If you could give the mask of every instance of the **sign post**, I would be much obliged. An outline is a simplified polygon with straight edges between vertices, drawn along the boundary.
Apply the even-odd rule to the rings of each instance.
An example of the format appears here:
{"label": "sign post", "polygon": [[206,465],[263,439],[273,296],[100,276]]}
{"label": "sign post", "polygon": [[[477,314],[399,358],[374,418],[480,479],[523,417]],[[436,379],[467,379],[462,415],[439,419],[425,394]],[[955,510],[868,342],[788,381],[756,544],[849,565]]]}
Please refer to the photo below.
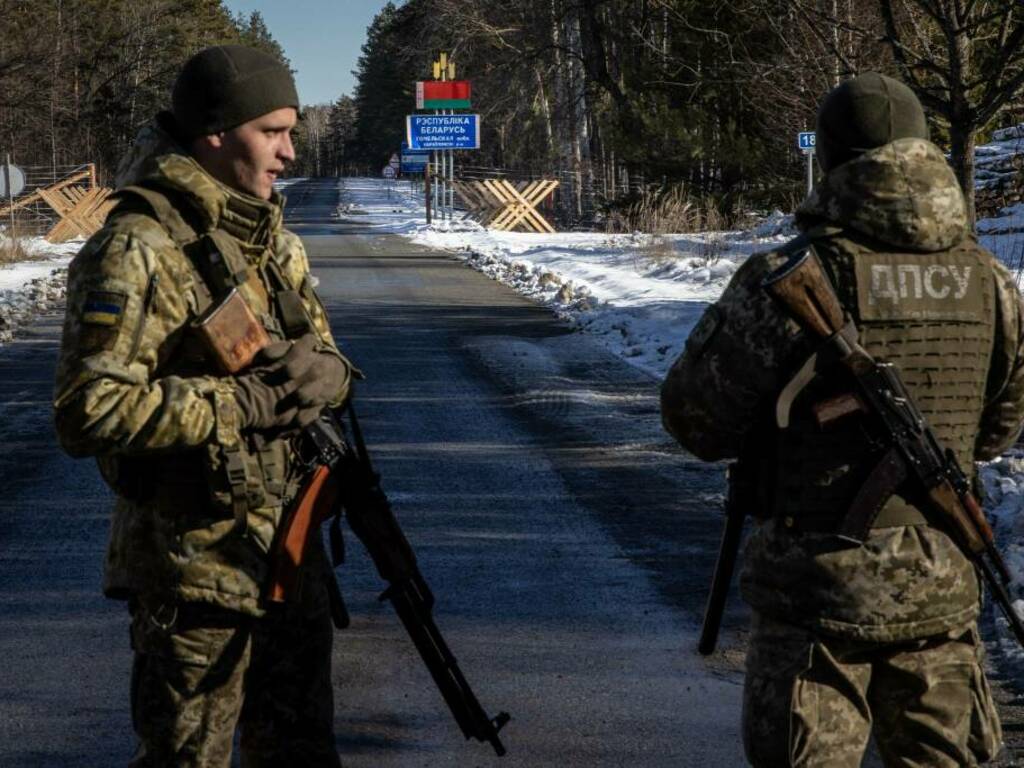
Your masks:
{"label": "sign post", "polygon": [[816,133],[812,131],[798,132],[798,147],[807,158],[807,194],[810,195],[813,190],[813,184],[814,180],[813,171],[813,163],[816,150]]}
{"label": "sign post", "polygon": [[406,142],[403,140],[400,158],[400,172],[403,174],[419,174],[424,173],[426,167],[430,161],[430,153],[426,151],[410,150]]}
{"label": "sign post", "polygon": [[3,180],[3,188],[0,192],[6,191],[8,198],[8,206],[10,215],[9,234],[12,243],[16,242],[17,237],[16,235],[14,205],[14,196],[20,193],[24,187],[25,183],[24,173],[18,168],[12,165],[10,159],[10,155],[6,153]]}
{"label": "sign post", "polygon": [[[446,52],[442,52],[432,63],[433,80],[415,82],[416,108],[434,110],[434,115],[407,115],[407,140],[408,154],[429,153],[427,161],[423,165],[425,172],[425,187],[428,224],[437,211],[432,207],[439,202],[439,217],[452,219],[454,215],[454,150],[479,148],[479,115],[456,114],[455,110],[471,108],[471,85],[468,80],[456,80],[456,68]],[[402,163],[403,172],[409,165],[409,172],[418,172],[416,158],[406,159],[406,148],[403,146]]]}
{"label": "sign post", "polygon": [[425,168],[424,178],[425,192],[426,223],[429,225],[432,221],[432,209],[431,186],[432,181],[431,176],[431,166],[429,160]]}

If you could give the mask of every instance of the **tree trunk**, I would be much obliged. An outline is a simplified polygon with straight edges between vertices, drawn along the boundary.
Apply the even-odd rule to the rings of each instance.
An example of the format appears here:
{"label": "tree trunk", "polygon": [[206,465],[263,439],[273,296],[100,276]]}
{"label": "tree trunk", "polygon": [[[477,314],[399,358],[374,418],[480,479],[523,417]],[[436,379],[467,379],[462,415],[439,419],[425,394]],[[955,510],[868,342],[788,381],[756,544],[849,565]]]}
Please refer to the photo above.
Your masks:
{"label": "tree trunk", "polygon": [[950,126],[951,152],[951,164],[963,191],[967,207],[968,227],[970,231],[974,231],[976,222],[975,199],[975,157],[976,135],[977,126],[970,123],[953,120]]}
{"label": "tree trunk", "polygon": [[571,66],[566,53],[562,50],[563,38],[561,27],[564,12],[559,0],[551,0],[551,36],[554,64],[555,113],[558,117],[555,125],[558,148],[558,163],[561,170],[561,186],[559,190],[559,204],[561,216],[567,223],[575,220],[576,179],[572,172],[574,156],[572,134],[572,122],[569,116],[572,111],[572,97]]}
{"label": "tree trunk", "polygon": [[576,215],[585,219],[591,218],[593,210],[593,187],[591,169],[591,152],[588,119],[588,110],[586,88],[586,74],[581,62],[584,54],[582,45],[579,12],[575,11],[569,14],[566,21],[566,38],[567,46],[573,55],[568,60],[570,67],[572,129],[573,159],[573,170],[577,186]]}
{"label": "tree trunk", "polygon": [[63,24],[62,26],[63,8],[62,0],[57,0],[56,7],[56,29],[51,88],[50,98],[49,125],[52,171],[56,179],[57,153],[57,138],[56,134],[57,124],[56,116],[58,99],[57,88],[60,81],[60,69],[62,62]]}
{"label": "tree trunk", "polygon": [[555,152],[554,132],[552,122],[551,107],[549,101],[547,90],[543,73],[539,67],[535,67],[535,74],[537,83],[539,104],[541,109],[547,145],[546,157],[551,157]]}

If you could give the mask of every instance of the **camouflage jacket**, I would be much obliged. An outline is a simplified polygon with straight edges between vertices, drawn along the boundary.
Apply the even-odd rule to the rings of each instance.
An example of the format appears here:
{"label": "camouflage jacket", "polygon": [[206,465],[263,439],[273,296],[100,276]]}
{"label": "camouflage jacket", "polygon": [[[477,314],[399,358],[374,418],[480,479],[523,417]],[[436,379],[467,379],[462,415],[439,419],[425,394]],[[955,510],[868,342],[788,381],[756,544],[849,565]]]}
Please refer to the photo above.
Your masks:
{"label": "camouflage jacket", "polygon": [[210,289],[193,262],[166,224],[178,214],[194,236],[209,236],[225,259],[242,265],[249,277],[238,289],[273,338],[284,338],[274,311],[269,265],[298,294],[323,351],[338,355],[300,238],[282,227],[282,197],[263,201],[228,188],[211,177],[155,123],[141,132],[118,174],[119,190],[137,185],[162,209],[159,213],[140,196],[122,192],[124,200],[75,257],[69,271],[67,305],[54,399],[56,429],[62,445],[72,457],[96,456],[102,473],[117,493],[105,566],[104,591],[110,597],[204,602],[261,616],[261,595],[268,572],[268,554],[284,506],[294,494],[300,479],[289,443],[240,431],[232,377],[221,374],[189,326],[210,302]]}
{"label": "camouflage jacket", "polygon": [[[810,236],[827,268],[854,254],[918,254],[941,264],[953,251],[971,254],[990,270],[985,278],[993,293],[984,362],[980,402],[966,451],[968,459],[992,459],[1015,441],[1024,420],[1024,358],[1021,299],[1011,273],[967,236],[964,203],[955,179],[940,151],[928,142],[906,138],[867,153],[835,169],[797,211],[797,224]],[[760,488],[759,509],[750,510],[759,521],[746,547],[740,591],[757,611],[824,632],[884,642],[930,635],[960,626],[976,617],[979,605],[977,579],[968,561],[944,533],[925,525],[876,527],[862,547],[840,546],[829,532],[792,531],[774,514],[776,486],[771,481]],[[763,278],[786,260],[784,252],[755,253],[740,267],[720,299],[705,312],[661,388],[663,424],[683,446],[705,461],[749,456],[762,466],[778,463],[774,407],[781,391],[815,347],[760,287]],[[806,475],[798,473],[789,484],[807,482]]]}

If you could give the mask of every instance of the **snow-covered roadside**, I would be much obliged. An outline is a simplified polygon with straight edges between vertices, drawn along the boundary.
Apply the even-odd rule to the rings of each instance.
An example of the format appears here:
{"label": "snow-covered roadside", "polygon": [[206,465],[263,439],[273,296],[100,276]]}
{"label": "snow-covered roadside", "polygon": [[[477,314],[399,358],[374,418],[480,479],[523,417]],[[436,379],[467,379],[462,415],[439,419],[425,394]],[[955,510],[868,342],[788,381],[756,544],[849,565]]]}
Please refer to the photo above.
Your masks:
{"label": "snow-covered roadside", "polygon": [[[795,234],[789,217],[775,211],[751,231],[712,232],[678,235],[613,235],[597,233],[558,233],[551,235],[499,232],[485,229],[468,220],[442,221],[429,228],[424,223],[420,196],[411,191],[403,206],[418,211],[420,218],[414,227],[404,223],[393,231],[410,237],[415,243],[456,252],[470,266],[551,308],[556,314],[600,341],[612,352],[654,376],[662,378],[705,308],[717,299],[739,265],[752,253],[773,247]],[[378,180],[360,180],[348,193],[371,212],[380,195]]]}
{"label": "snow-covered roadside", "polygon": [[[1024,450],[1014,448],[996,460],[981,465],[981,474],[987,497],[985,509],[996,532],[1002,554],[1013,579],[1010,590],[1018,616],[1024,617]],[[997,615],[996,620],[1005,630],[1000,639],[1001,651],[1017,661],[1024,661],[1024,652],[1009,633],[1002,615]]]}
{"label": "snow-covered roadside", "polygon": [[469,265],[549,307],[560,316],[601,341],[608,349],[653,375],[663,376],[705,307],[719,296],[736,269],[750,254],[787,239],[782,235],[730,232],[687,235],[615,235],[584,233],[559,233],[552,235],[495,232],[467,226],[465,231],[442,231],[424,228],[410,236],[416,243],[458,252]]}
{"label": "snow-covered roadside", "polygon": [[288,178],[279,178],[274,180],[273,185],[274,189],[279,192],[285,192],[287,188],[301,181],[305,181],[307,177],[290,177]]}
{"label": "snow-covered roadside", "polygon": [[10,341],[19,328],[37,315],[58,305],[66,294],[67,266],[84,241],[76,240],[56,245],[48,243],[41,237],[21,238],[20,245],[32,260],[0,265],[0,344]]}
{"label": "snow-covered roadside", "polygon": [[[425,212],[420,185],[403,180],[389,182],[382,179],[366,178],[348,178],[339,181],[340,200],[338,210],[339,220],[348,223],[358,224],[361,229],[376,230],[384,234],[413,234],[425,228]],[[443,230],[447,227],[447,222],[440,222],[436,225]]]}
{"label": "snow-covered roadside", "polygon": [[[459,255],[470,266],[545,305],[583,331],[596,337],[611,351],[660,379],[682,349],[685,339],[707,305],[718,298],[733,273],[748,256],[792,237],[790,218],[775,213],[759,226],[748,232],[715,232],[667,236],[566,233],[543,235],[493,232],[467,222],[443,222],[432,227],[410,225],[406,219],[392,230],[422,245],[445,249]],[[1010,588],[1019,614],[1024,616],[1024,470],[1024,451],[1015,448],[997,460],[980,466],[980,473],[989,497],[987,507],[1014,581]],[[1024,262],[1024,204],[1003,210],[1000,216],[978,222],[981,243],[1016,271]],[[350,205],[364,208],[370,225],[379,225],[371,213],[380,200],[379,181],[360,179],[358,185],[349,185]],[[1003,652],[1015,660],[1024,660],[1024,653],[1005,630],[1000,641]],[[423,210],[414,196],[405,205]]]}
{"label": "snow-covered roadside", "polygon": [[[20,246],[30,256],[29,260],[7,264],[0,264],[0,344],[11,341],[18,329],[36,316],[58,305],[65,298],[68,264],[84,243],[84,239],[76,239],[60,244],[51,244],[41,237],[31,237],[19,239]],[[283,192],[303,178],[276,179],[274,188]],[[6,235],[0,228],[0,240]]]}

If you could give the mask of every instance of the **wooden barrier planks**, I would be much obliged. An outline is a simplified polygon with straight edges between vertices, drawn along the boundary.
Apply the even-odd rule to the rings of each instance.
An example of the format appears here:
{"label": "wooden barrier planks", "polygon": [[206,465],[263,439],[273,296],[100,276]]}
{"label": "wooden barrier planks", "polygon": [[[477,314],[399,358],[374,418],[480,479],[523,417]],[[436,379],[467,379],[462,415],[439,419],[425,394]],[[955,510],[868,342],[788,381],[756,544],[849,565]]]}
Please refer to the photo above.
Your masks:
{"label": "wooden barrier planks", "polygon": [[487,227],[504,231],[516,230],[540,233],[555,233],[554,227],[537,211],[537,206],[555,190],[560,182],[556,180],[539,180],[514,184],[504,179],[488,179],[480,181],[456,181],[453,188],[470,210],[465,216]]}
{"label": "wooden barrier planks", "polygon": [[49,186],[38,188],[18,199],[0,208],[0,218],[13,212],[43,202],[57,215],[58,219],[44,237],[54,243],[64,242],[75,237],[88,237],[100,229],[114,203],[108,199],[113,190],[97,186],[95,168],[90,164]]}
{"label": "wooden barrier planks", "polygon": [[101,228],[109,210],[113,207],[113,202],[107,199],[113,191],[107,188],[97,187],[87,190],[80,187],[69,186],[58,189],[49,188],[38,190],[40,196],[61,218],[45,236],[49,242],[58,243],[78,237],[89,237]]}
{"label": "wooden barrier planks", "polygon": [[[14,211],[37,202],[42,199],[38,189],[31,193],[15,200],[12,204],[8,204],[0,208],[0,217],[8,215],[13,208]],[[56,183],[45,189],[50,190],[58,190],[70,186],[78,184],[83,181],[92,179],[93,173],[89,170],[83,170]]]}

